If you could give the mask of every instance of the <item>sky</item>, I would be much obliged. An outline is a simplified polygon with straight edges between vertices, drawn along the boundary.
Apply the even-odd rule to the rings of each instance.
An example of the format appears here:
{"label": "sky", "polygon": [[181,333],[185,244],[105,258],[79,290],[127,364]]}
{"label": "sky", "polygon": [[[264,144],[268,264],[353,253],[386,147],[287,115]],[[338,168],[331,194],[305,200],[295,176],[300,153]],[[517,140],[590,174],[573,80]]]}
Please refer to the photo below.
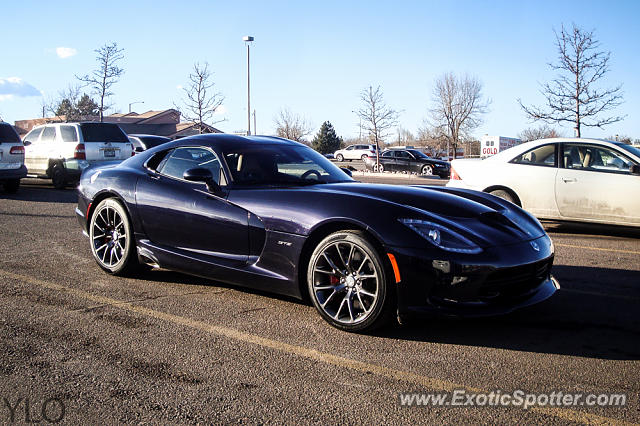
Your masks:
{"label": "sky", "polygon": [[[256,111],[257,134],[275,134],[275,118],[284,107],[306,119],[316,133],[323,121],[330,121],[340,137],[358,137],[359,125],[355,111],[361,107],[359,94],[369,86],[381,86],[386,104],[400,112],[399,125],[415,134],[424,124],[432,104],[434,81],[446,72],[477,77],[483,83],[483,95],[491,104],[474,136],[491,135],[515,136],[526,128],[540,125],[529,121],[516,102],[519,97],[526,104],[541,105],[540,85],[556,76],[548,64],[557,58],[554,29],[574,25],[593,31],[603,50],[611,52],[610,71],[602,81],[602,87],[623,86],[624,104],[612,112],[626,118],[603,129],[583,128],[583,137],[629,136],[640,139],[640,54],[640,1],[627,1],[384,1],[214,1],[62,1],[7,0],[2,3],[2,24],[0,28],[0,117],[6,122],[41,117],[43,100],[53,99],[70,86],[79,83],[74,76],[90,73],[97,66],[95,49],[113,41],[124,50],[124,59],[118,64],[126,71],[114,86],[110,112],[127,112],[131,102],[133,111],[161,110],[183,105],[185,85],[195,62],[208,63],[216,90],[226,97],[217,117],[215,126],[225,132],[245,131],[247,124],[246,47],[241,37],[249,35],[256,37],[251,46],[251,109]],[[573,136],[571,127],[557,128],[566,136]]]}

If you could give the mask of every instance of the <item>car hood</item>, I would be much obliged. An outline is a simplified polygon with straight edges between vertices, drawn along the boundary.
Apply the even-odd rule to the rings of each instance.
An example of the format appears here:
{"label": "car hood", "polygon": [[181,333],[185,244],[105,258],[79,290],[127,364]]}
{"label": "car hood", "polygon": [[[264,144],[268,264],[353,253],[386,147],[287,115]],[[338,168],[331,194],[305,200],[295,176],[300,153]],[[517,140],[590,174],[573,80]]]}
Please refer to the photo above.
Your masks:
{"label": "car hood", "polygon": [[266,229],[305,235],[324,222],[334,220],[346,220],[355,222],[377,233],[386,235],[382,240],[390,244],[404,245],[407,239],[399,234],[415,233],[397,219],[417,219],[435,222],[457,231],[485,247],[515,243],[545,236],[544,230],[535,218],[515,205],[488,194],[451,188],[370,184],[350,182],[346,183],[323,184],[293,188],[261,189],[232,191],[229,198],[233,202],[256,214],[263,222]]}

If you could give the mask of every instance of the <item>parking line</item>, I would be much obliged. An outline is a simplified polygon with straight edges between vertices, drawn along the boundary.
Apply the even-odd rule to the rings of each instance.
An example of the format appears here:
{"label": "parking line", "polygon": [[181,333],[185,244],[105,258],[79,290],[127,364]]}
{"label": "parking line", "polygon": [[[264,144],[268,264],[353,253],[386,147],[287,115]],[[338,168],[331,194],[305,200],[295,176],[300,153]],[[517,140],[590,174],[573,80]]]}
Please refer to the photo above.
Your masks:
{"label": "parking line", "polygon": [[627,250],[615,249],[601,248],[595,247],[583,246],[564,244],[554,243],[555,248],[556,247],[563,247],[583,249],[593,250],[600,251],[614,252],[632,254],[640,254],[640,251]]}
{"label": "parking line", "polygon": [[[24,282],[48,289],[67,293],[79,298],[183,326],[202,331],[214,335],[275,350],[343,368],[375,375],[393,380],[406,382],[436,391],[447,392],[452,392],[457,389],[462,389],[472,393],[489,393],[490,391],[413,373],[368,363],[339,356],[298,345],[294,345],[232,328],[208,323],[151,309],[128,302],[94,294],[81,290],[0,269],[0,276],[7,278]],[[579,411],[556,407],[532,407],[527,410],[569,421],[592,425],[616,424],[627,425],[633,424],[624,421]]]}

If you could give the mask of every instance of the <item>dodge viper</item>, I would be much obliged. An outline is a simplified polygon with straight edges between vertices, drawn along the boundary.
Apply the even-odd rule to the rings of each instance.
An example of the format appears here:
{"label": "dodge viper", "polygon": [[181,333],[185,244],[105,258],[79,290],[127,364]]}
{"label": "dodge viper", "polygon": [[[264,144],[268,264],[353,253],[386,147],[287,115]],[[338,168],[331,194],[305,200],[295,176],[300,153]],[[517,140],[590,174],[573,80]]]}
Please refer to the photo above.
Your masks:
{"label": "dodge viper", "polygon": [[310,300],[322,317],[333,326],[348,331],[363,331],[420,313],[467,317],[501,314],[548,299],[560,287],[551,274],[554,245],[536,218],[515,205],[490,194],[455,188],[366,184],[357,181],[314,150],[296,142],[273,137],[216,134],[193,136],[163,144],[114,165],[86,168],[80,180],[76,214],[97,264],[108,273],[118,275],[129,274],[145,266],[177,271],[223,282]]}

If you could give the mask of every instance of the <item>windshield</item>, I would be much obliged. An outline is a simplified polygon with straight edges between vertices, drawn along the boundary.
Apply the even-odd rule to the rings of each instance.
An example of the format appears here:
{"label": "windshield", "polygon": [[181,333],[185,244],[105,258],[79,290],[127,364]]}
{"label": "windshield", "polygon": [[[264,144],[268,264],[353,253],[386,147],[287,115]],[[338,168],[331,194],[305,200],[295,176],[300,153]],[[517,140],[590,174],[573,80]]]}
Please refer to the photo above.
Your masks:
{"label": "windshield", "polygon": [[417,158],[429,158],[427,155],[420,151],[416,150],[409,150],[409,152],[415,156]]}
{"label": "windshield", "polygon": [[633,154],[638,157],[640,157],[640,149],[634,146],[622,143],[616,143],[617,146]]}
{"label": "windshield", "polygon": [[231,172],[234,184],[255,186],[260,185],[307,185],[321,183],[329,183],[353,181],[348,175],[320,154],[309,148],[300,146],[280,145],[261,145],[228,150],[223,154]]}

